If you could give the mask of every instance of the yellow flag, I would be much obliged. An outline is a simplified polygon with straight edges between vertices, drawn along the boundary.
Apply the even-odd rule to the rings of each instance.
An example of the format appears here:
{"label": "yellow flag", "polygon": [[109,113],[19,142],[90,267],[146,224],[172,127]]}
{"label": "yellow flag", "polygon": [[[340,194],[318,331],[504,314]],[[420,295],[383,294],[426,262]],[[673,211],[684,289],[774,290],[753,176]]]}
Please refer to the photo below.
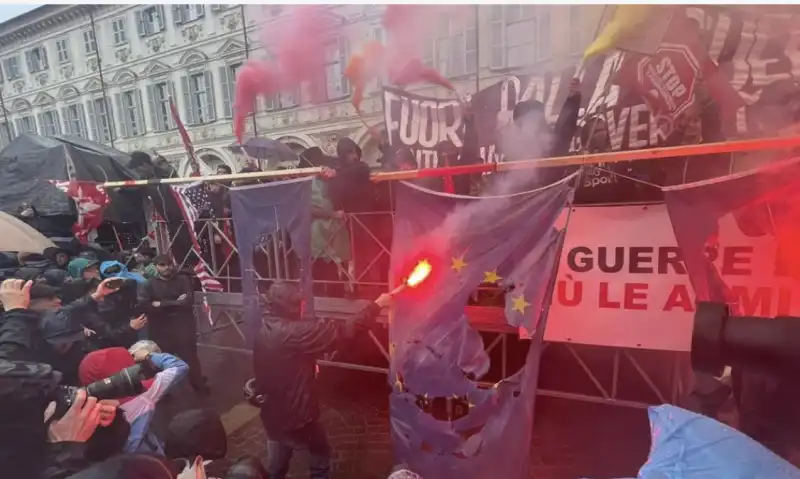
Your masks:
{"label": "yellow flag", "polygon": [[654,11],[658,9],[658,5],[618,5],[615,10],[614,15],[610,22],[605,26],[600,34],[586,50],[584,54],[584,61],[592,56],[606,52],[617,47],[618,42],[628,36],[643,28],[652,15]]}

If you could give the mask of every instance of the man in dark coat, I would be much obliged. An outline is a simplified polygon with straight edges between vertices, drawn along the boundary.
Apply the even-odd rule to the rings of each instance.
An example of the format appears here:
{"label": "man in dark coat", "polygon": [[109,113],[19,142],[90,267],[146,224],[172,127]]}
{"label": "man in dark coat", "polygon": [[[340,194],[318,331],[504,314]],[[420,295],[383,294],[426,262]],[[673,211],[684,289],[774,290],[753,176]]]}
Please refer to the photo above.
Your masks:
{"label": "man in dark coat", "polygon": [[303,318],[301,293],[296,284],[285,282],[275,282],[266,294],[266,311],[262,320],[263,326],[255,342],[253,354],[255,376],[255,389],[261,408],[261,419],[268,437],[268,473],[272,479],[282,479],[286,477],[293,452],[298,449],[308,449],[310,454],[310,478],[315,479],[328,479],[330,475],[330,450],[325,431],[319,420],[320,413],[319,404],[314,388],[316,361],[326,352],[332,351],[341,340],[351,337],[359,328],[364,329],[373,324],[381,309],[391,303],[391,296],[386,293],[347,321],[325,321]]}
{"label": "man in dark coat", "polygon": [[154,260],[158,275],[139,286],[138,296],[140,305],[147,313],[149,332],[149,338],[158,344],[162,351],[179,357],[189,365],[189,379],[192,387],[198,393],[207,394],[209,390],[202,372],[196,345],[196,323],[193,308],[193,290],[190,278],[185,275],[179,274],[169,255],[159,255]]}

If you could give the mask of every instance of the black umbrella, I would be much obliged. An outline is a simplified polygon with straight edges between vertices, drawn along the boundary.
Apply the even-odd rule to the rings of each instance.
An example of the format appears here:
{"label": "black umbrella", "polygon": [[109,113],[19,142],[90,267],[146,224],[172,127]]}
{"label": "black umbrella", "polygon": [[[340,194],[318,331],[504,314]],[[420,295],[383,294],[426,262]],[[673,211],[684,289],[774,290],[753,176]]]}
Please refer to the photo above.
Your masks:
{"label": "black umbrella", "polygon": [[260,160],[268,160],[267,168],[272,169],[276,167],[278,163],[285,162],[297,162],[299,159],[297,154],[288,146],[280,141],[267,138],[256,137],[246,141],[244,145],[238,145],[236,144],[226,147],[231,151],[238,154],[246,153],[250,157]]}

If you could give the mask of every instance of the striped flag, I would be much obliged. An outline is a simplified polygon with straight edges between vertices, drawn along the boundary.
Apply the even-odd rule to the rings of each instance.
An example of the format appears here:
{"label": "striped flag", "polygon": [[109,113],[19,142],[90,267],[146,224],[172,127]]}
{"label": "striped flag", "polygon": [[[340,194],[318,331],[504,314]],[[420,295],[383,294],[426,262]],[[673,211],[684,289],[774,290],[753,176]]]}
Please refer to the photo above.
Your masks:
{"label": "striped flag", "polygon": [[198,259],[193,269],[195,273],[200,281],[203,292],[221,292],[223,289],[221,283],[214,278],[202,258],[200,244],[193,226],[200,217],[200,213],[210,207],[210,201],[206,185],[200,182],[196,182],[191,184],[182,186],[172,186],[171,189],[180,208],[188,229],[192,243],[192,247]]}
{"label": "striped flag", "polygon": [[206,165],[198,160],[193,146],[187,130],[181,120],[175,103],[170,98],[170,109],[172,117],[179,132],[191,165],[192,173],[190,176],[211,176],[211,172]]}

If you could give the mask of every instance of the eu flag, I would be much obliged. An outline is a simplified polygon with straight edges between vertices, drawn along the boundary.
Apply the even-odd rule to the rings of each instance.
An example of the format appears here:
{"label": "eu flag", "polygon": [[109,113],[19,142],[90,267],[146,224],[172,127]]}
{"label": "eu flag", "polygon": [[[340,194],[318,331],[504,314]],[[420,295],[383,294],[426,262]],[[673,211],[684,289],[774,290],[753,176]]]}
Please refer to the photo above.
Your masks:
{"label": "eu flag", "polygon": [[[575,175],[538,191],[500,197],[471,198],[437,193],[404,183],[397,186],[392,273],[397,281],[408,275],[418,261],[427,260],[434,267],[429,277],[415,288],[408,288],[398,296],[390,329],[390,339],[393,352],[389,378],[393,388],[390,401],[392,431],[397,459],[425,478],[528,478],[534,402],[546,310],[552,290],[553,270],[564,234],[554,226],[573,196]],[[524,368],[487,390],[477,385],[490,366],[480,334],[470,326],[464,312],[469,296],[480,284],[494,283],[507,290],[505,311],[508,323],[532,333],[532,342]],[[436,403],[456,397],[467,411],[444,419],[432,413]]]}
{"label": "eu flag", "polygon": [[291,242],[291,249],[300,261],[299,279],[301,288],[305,294],[307,308],[312,308],[314,303],[311,285],[311,216],[312,184],[313,178],[303,178],[264,184],[231,188],[230,195],[236,241],[239,251],[242,275],[242,285],[245,319],[248,325],[248,340],[250,344],[261,326],[261,318],[258,287],[258,278],[254,267],[253,258],[258,246],[265,244],[269,239],[281,231],[287,234]]}

